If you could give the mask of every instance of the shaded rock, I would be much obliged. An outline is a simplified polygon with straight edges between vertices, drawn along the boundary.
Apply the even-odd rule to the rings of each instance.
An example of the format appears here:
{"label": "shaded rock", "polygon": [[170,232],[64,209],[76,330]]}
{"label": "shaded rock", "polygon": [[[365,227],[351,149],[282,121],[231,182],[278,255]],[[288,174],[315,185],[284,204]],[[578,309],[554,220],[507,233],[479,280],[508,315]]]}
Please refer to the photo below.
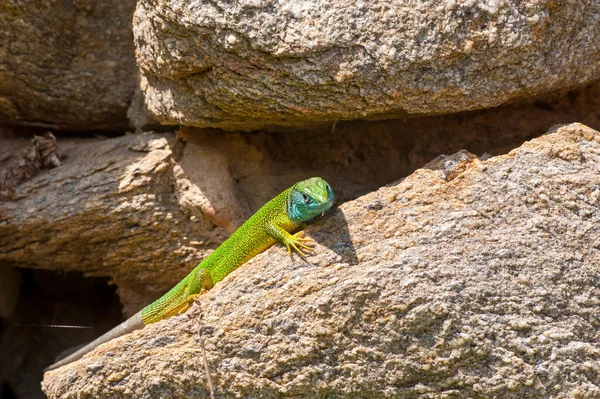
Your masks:
{"label": "shaded rock", "polygon": [[553,129],[551,133],[529,142],[506,155],[483,161],[464,153],[432,163],[403,180],[340,206],[306,231],[320,245],[306,261],[290,260],[284,248],[275,247],[241,267],[199,300],[188,314],[163,321],[103,345],[81,360],[44,375],[43,388],[49,398],[92,397],[208,397],[202,354],[197,341],[197,326],[200,322],[212,377],[218,397],[271,397],[468,398],[595,398],[600,394],[600,306],[598,267],[600,260],[600,133],[577,123]]}
{"label": "shaded rock", "polygon": [[[243,1],[239,2],[186,0],[178,3],[142,0],[138,3],[134,18],[136,57],[142,73],[141,84],[145,105],[151,117],[163,123],[247,130],[261,128],[285,130],[284,126],[304,127],[339,120],[386,118],[450,113],[496,106],[511,100],[530,98],[556,90],[575,87],[600,78],[600,7],[597,1],[589,0],[574,3],[546,0],[541,2],[469,1],[425,2],[414,0],[397,3],[346,0],[333,2],[304,1]],[[134,120],[145,120],[138,111]]]}
{"label": "shaded rock", "polygon": [[26,4],[20,1],[7,0],[0,3],[0,123],[87,130],[124,128],[129,124],[126,114],[136,86],[136,70],[131,28],[131,17],[135,4],[134,0],[97,2],[88,0],[74,2],[38,1]]}

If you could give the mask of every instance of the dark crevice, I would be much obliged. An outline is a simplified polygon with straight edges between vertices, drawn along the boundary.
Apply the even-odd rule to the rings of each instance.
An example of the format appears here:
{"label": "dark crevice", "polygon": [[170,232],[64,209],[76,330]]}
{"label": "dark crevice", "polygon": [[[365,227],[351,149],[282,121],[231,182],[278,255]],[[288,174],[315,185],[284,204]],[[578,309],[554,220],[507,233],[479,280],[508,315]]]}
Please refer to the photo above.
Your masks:
{"label": "dark crevice", "polygon": [[[40,388],[44,368],[53,363],[57,355],[68,348],[90,341],[122,321],[121,308],[115,285],[109,285],[107,278],[88,278],[76,273],[57,273],[43,270],[20,269],[22,282],[15,310],[0,325],[0,397],[19,398],[45,398]],[[84,328],[58,327],[59,326],[79,326]]]}
{"label": "dark crevice", "polygon": [[0,399],[17,399],[17,397],[13,389],[12,389],[10,384],[6,381],[1,381],[0,379]]}

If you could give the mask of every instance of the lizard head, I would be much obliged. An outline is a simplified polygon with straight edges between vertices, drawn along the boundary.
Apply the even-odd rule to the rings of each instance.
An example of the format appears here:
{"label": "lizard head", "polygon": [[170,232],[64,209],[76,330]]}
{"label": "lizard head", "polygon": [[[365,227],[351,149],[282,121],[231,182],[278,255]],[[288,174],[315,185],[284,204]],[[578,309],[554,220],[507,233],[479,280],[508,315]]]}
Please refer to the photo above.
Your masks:
{"label": "lizard head", "polygon": [[334,199],[334,194],[330,185],[323,179],[319,177],[314,177],[296,183],[292,188],[290,198],[288,205],[288,217],[297,222],[302,222],[307,221],[329,209],[333,203]]}

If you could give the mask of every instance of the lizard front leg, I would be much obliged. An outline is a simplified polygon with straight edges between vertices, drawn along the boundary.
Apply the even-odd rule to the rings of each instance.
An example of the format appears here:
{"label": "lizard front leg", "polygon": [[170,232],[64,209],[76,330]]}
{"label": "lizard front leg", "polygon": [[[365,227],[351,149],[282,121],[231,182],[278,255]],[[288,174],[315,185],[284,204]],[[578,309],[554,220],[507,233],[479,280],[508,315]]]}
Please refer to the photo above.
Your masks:
{"label": "lizard front leg", "polygon": [[266,230],[268,234],[279,242],[286,246],[289,254],[291,255],[293,249],[304,258],[305,254],[303,251],[309,252],[313,250],[312,246],[314,245],[311,239],[303,237],[303,230],[294,234],[291,234],[287,231],[275,223],[269,223]]}

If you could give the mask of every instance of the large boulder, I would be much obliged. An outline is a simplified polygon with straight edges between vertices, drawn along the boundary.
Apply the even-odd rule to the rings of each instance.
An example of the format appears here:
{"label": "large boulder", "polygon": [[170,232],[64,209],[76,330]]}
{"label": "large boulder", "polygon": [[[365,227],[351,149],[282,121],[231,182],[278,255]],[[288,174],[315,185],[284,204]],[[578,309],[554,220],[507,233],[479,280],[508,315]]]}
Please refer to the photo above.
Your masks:
{"label": "large boulder", "polygon": [[101,346],[80,360],[44,375],[43,388],[49,398],[209,397],[206,367],[209,371],[218,398],[327,397],[412,398],[597,398],[600,394],[600,282],[597,275],[600,257],[600,133],[577,123],[559,128],[506,154],[483,161],[465,151],[440,157],[403,180],[340,206],[306,231],[318,244],[315,254],[304,260],[289,258],[284,248],[274,247],[237,270],[198,300],[191,312],[149,326]]}
{"label": "large boulder", "polygon": [[[414,115],[442,114],[497,106],[508,101],[534,97],[557,89],[570,88],[600,78],[600,2],[593,0],[567,2],[527,0],[519,2],[479,0],[435,1],[406,0],[401,2],[340,0],[332,2],[309,0],[262,1],[140,0],[134,16],[134,31],[137,60],[142,72],[141,85],[146,111],[162,123],[242,129],[297,127],[339,120],[403,117]],[[143,112],[131,112],[133,119],[144,120]]]}
{"label": "large boulder", "polygon": [[0,4],[0,123],[70,129],[120,129],[128,126],[127,111],[137,85],[137,76],[131,27],[131,19],[136,0],[118,0],[102,1],[86,0],[65,2],[49,0],[41,0],[26,3],[16,0],[3,0]]}

